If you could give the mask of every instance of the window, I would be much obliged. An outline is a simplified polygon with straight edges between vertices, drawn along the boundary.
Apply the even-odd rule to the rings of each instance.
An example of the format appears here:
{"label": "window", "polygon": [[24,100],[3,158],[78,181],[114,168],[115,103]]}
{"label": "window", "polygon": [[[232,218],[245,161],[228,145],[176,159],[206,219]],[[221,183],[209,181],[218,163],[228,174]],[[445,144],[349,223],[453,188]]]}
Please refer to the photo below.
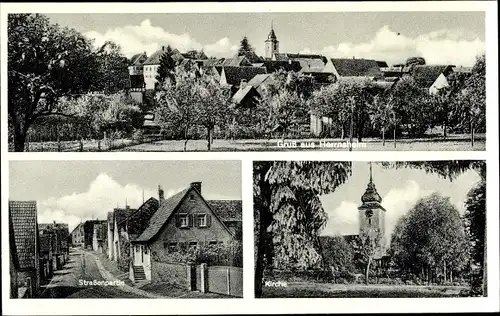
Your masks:
{"label": "window", "polygon": [[217,241],[215,240],[213,240],[209,242],[209,245],[217,245]]}
{"label": "window", "polygon": [[202,214],[197,216],[197,226],[200,227],[207,227],[207,216],[206,214]]}
{"label": "window", "polygon": [[166,246],[165,247],[167,248],[168,252],[173,252],[177,251],[177,243],[175,242],[171,242],[169,243],[165,243]]}
{"label": "window", "polygon": [[199,242],[193,241],[191,242],[189,242],[189,248],[193,248],[197,247],[198,243]]}
{"label": "window", "polygon": [[182,215],[180,216],[179,217],[179,226],[182,227],[188,227],[188,216],[186,215]]}

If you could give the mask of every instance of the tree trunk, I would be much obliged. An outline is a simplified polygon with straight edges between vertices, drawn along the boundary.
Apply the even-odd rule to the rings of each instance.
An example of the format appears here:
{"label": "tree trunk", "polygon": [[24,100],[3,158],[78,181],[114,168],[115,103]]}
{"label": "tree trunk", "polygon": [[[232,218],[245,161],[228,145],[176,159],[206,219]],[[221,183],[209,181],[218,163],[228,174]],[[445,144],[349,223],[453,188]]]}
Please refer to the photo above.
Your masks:
{"label": "tree trunk", "polygon": [[383,146],[385,146],[385,128],[382,128],[382,134]]}
{"label": "tree trunk", "polygon": [[396,128],[394,128],[393,135],[394,144],[394,148],[396,148]]}
{"label": "tree trunk", "polygon": [[446,284],[447,278],[447,270],[446,261],[444,261],[443,271],[444,273],[444,281]]}
{"label": "tree trunk", "polygon": [[19,126],[14,126],[14,148],[16,152],[21,152],[25,151],[25,146],[27,133]]}
{"label": "tree trunk", "polygon": [[354,124],[352,115],[351,114],[350,127],[350,140],[349,151],[352,151],[353,134],[354,130],[353,132],[354,127],[353,124]]}
{"label": "tree trunk", "polygon": [[344,140],[345,136],[345,129],[343,124],[342,123],[341,134],[341,139]]}
{"label": "tree trunk", "polygon": [[471,125],[471,147],[474,147],[474,128],[472,122]]}
{"label": "tree trunk", "polygon": [[453,270],[450,270],[450,281],[453,285]]}
{"label": "tree trunk", "polygon": [[369,283],[369,271],[372,259],[370,258],[369,257],[365,272],[365,284],[368,285]]}
{"label": "tree trunk", "polygon": [[207,128],[207,151],[210,151],[211,149],[211,130],[208,126]]}
{"label": "tree trunk", "polygon": [[445,140],[447,137],[447,122],[446,119],[443,125],[443,134]]}

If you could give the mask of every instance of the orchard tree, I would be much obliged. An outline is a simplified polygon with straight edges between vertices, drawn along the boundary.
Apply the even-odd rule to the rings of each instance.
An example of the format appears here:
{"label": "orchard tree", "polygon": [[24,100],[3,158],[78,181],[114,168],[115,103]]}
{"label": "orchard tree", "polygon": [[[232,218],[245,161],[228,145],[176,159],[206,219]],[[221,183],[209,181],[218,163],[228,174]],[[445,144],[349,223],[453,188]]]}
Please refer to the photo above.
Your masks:
{"label": "orchard tree", "polygon": [[188,77],[183,77],[174,84],[171,82],[165,84],[162,90],[157,93],[155,98],[158,105],[154,111],[163,129],[171,132],[174,134],[182,134],[184,140],[184,151],[187,151],[187,144],[191,134],[191,130],[196,126],[196,121],[197,117],[196,113],[196,109],[194,105],[197,100],[195,85],[196,85],[196,80]]}
{"label": "orchard tree", "polygon": [[231,116],[230,97],[229,90],[223,89],[214,77],[206,76],[197,80],[194,87],[195,91],[195,101],[193,105],[196,112],[196,122],[200,125],[205,127],[207,132],[207,150],[210,151],[213,140],[213,135],[215,127],[224,128],[228,125]]}
{"label": "orchard tree", "polygon": [[397,119],[396,114],[393,107],[393,103],[390,98],[387,94],[382,93],[375,96],[372,104],[370,110],[369,116],[373,126],[377,129],[381,131],[382,135],[383,146],[385,146],[385,134],[388,129],[393,128],[393,134],[394,146],[396,149],[396,127],[399,123]]}
{"label": "orchard tree", "polygon": [[295,94],[288,91],[284,90],[270,100],[271,113],[270,118],[275,131],[281,131],[282,135],[282,140],[283,142],[290,128],[297,126],[302,122],[307,113],[307,109],[304,100]]}
{"label": "orchard tree", "polygon": [[321,265],[322,258],[318,234],[327,222],[327,215],[319,199],[320,195],[331,193],[346,181],[351,172],[351,162],[277,161],[261,161],[254,163],[253,179],[254,183],[254,205],[256,249],[255,278],[255,295],[259,298],[262,294],[262,284],[265,270],[275,267],[286,267],[290,269],[304,269]]}
{"label": "orchard tree", "polygon": [[29,128],[37,118],[50,115],[66,115],[57,108],[59,98],[65,95],[85,93],[91,90],[94,84],[93,77],[98,65],[93,51],[91,42],[82,35],[74,30],[60,27],[50,23],[47,17],[37,14],[8,14],[8,21],[8,112],[14,135],[14,145],[15,151],[24,151],[24,145]]}

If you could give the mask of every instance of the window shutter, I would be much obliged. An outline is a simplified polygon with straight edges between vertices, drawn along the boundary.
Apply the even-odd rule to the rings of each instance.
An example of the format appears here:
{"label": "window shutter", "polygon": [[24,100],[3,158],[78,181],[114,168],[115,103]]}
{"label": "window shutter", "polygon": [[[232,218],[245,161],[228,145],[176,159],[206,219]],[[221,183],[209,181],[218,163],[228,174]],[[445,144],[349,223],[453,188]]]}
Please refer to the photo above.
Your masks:
{"label": "window shutter", "polygon": [[199,227],[199,220],[198,220],[200,215],[199,214],[195,214],[193,215],[194,225],[192,226],[197,227]]}
{"label": "window shutter", "polygon": [[194,222],[193,218],[193,214],[188,214],[188,225],[189,227],[193,227],[193,222]]}
{"label": "window shutter", "polygon": [[209,227],[211,226],[211,214],[207,214],[206,217],[206,226]]}

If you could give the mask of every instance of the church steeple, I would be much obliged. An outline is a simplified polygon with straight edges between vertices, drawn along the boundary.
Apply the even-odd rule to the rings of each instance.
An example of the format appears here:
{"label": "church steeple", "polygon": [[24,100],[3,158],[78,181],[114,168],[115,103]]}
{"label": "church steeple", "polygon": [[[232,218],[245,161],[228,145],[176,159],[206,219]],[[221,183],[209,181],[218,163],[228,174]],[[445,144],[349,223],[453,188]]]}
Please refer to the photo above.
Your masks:
{"label": "church steeple", "polygon": [[275,53],[279,53],[279,42],[276,35],[274,31],[274,28],[273,21],[271,21],[271,29],[265,42],[265,58],[268,59],[272,59]]}
{"label": "church steeple", "polygon": [[382,199],[376,189],[373,178],[372,162],[369,162],[369,181],[365,191],[361,198],[362,205],[358,207],[359,213],[359,233],[362,234],[368,235],[374,238],[380,234],[382,239],[379,241],[377,257],[383,256],[386,242],[385,239],[385,208],[381,205]]}

